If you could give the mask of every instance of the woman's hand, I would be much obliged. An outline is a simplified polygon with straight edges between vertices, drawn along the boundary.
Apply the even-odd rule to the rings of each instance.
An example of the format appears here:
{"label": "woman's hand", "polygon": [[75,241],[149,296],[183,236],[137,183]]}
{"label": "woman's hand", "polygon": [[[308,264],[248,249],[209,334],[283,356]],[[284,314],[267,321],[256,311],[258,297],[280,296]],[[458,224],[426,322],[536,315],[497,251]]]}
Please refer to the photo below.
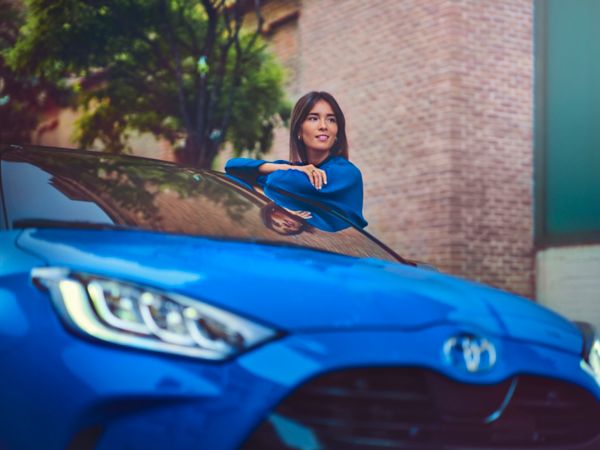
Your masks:
{"label": "woman's hand", "polygon": [[323,186],[327,184],[327,176],[325,171],[311,164],[305,165],[297,165],[274,163],[265,163],[260,165],[258,169],[259,173],[268,174],[280,170],[296,170],[305,173],[312,185],[318,190],[322,189]]}
{"label": "woman's hand", "polygon": [[297,210],[292,210],[287,208],[283,208],[290,213],[303,219],[310,219],[313,217],[312,216],[311,212],[307,211]]}
{"label": "woman's hand", "polygon": [[317,190],[321,190],[323,186],[327,184],[327,176],[325,171],[311,164],[301,166],[290,166],[290,169],[297,170],[305,173],[311,183]]}

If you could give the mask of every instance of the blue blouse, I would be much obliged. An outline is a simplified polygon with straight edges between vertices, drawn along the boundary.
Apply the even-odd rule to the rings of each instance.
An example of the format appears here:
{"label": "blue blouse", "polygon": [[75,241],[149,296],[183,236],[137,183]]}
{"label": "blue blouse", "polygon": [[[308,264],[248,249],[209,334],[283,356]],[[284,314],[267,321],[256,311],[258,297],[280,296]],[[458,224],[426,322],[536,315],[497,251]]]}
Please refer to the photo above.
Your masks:
{"label": "blue blouse", "polygon": [[[225,169],[226,173],[254,185],[259,185],[263,190],[265,195],[284,207],[297,210],[303,208],[297,204],[295,206],[293,199],[281,195],[277,189],[289,192],[305,199],[317,201],[346,215],[352,222],[361,227],[367,226],[367,222],[362,215],[363,197],[362,175],[359,169],[344,157],[329,157],[317,167],[326,172],[328,182],[319,191],[311,184],[308,177],[302,172],[295,170],[278,170],[266,175],[258,171],[259,166],[269,161],[244,158],[232,158],[226,164]],[[291,164],[287,161],[279,160],[273,162],[280,164]],[[337,228],[332,223],[326,228]],[[318,223],[313,224],[319,227]],[[316,219],[320,219],[312,215]]]}

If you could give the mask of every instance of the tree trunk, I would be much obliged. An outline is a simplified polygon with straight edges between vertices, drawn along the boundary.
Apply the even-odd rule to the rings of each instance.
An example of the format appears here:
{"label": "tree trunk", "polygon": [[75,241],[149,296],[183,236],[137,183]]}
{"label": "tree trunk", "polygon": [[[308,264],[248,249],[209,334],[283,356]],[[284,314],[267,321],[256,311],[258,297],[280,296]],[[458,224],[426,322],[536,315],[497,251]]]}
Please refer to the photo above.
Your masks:
{"label": "tree trunk", "polygon": [[176,152],[176,161],[180,164],[204,168],[205,166],[200,165],[201,156],[203,153],[203,143],[198,133],[192,133],[188,132],[183,148]]}
{"label": "tree trunk", "polygon": [[210,169],[215,156],[216,156],[213,150],[213,144],[209,139],[205,139],[202,143],[202,151],[200,152],[195,165],[196,167],[206,169]]}

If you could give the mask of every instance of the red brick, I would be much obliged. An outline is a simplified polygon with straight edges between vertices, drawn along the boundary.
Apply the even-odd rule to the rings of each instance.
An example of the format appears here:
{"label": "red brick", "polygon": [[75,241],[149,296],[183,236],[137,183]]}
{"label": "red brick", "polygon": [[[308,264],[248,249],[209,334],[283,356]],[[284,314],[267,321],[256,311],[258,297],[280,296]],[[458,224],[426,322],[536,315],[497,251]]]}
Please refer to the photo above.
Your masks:
{"label": "red brick", "polygon": [[[343,0],[305,0],[301,2],[271,2],[271,12],[264,10],[267,18],[286,8],[298,8],[298,19],[272,31],[270,41],[289,71],[288,89],[294,100],[309,90],[327,90],[336,96],[347,116],[351,159],[362,169],[365,185],[365,214],[370,223],[368,228],[405,256],[434,263],[443,270],[527,295],[533,295],[532,176],[533,5],[531,0],[400,0]],[[287,156],[287,133],[283,129],[277,134],[273,157]]]}

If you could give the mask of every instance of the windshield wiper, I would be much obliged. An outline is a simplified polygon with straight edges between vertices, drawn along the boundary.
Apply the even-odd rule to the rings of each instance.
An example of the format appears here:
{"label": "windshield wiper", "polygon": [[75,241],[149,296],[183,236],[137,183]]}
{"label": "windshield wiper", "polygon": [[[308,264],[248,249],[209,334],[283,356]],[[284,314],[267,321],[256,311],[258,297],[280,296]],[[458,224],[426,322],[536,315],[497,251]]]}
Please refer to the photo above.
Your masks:
{"label": "windshield wiper", "polygon": [[94,229],[98,230],[111,229],[127,229],[131,227],[121,225],[106,223],[84,221],[64,220],[47,219],[37,218],[31,218],[27,219],[23,219],[12,221],[12,228],[16,229],[27,228],[63,228],[86,229]]}

